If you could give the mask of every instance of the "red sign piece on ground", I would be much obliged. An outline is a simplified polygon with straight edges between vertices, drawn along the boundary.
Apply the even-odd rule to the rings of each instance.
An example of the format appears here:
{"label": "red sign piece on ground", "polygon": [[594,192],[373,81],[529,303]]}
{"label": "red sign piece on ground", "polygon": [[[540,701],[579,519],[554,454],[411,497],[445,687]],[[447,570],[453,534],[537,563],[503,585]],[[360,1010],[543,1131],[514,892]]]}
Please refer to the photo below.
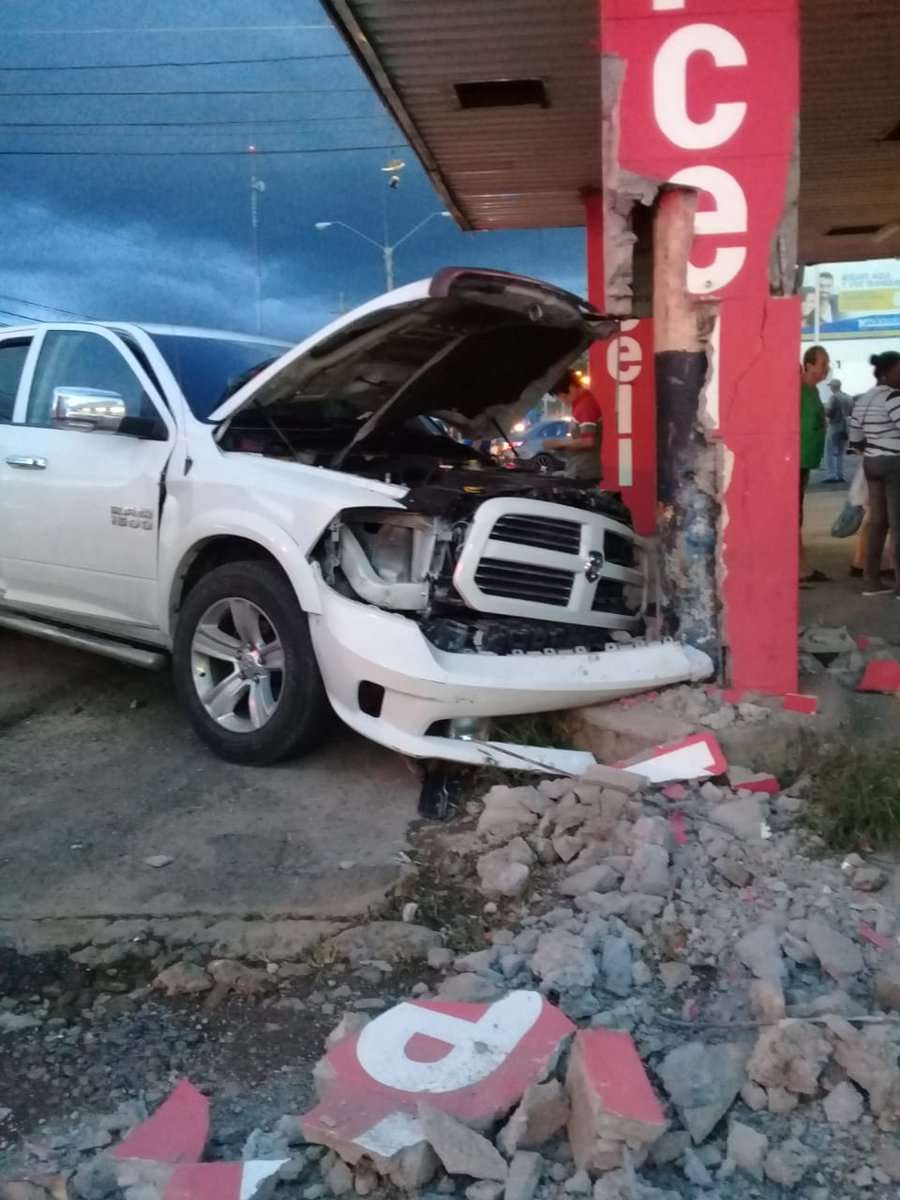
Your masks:
{"label": "red sign piece on ground", "polygon": [[425,1140],[416,1109],[421,1101],[469,1123],[496,1117],[512,1107],[530,1085],[540,1081],[555,1058],[563,1040],[575,1030],[570,1021],[535,992],[516,991],[489,1005],[446,1002],[438,1000],[404,1002],[380,1016],[360,1032],[341,1041],[329,1051],[326,1061],[331,1082],[321,1103],[300,1119],[307,1140],[330,1145],[354,1145],[360,1152],[387,1159]]}
{"label": "red sign piece on ground", "polygon": [[666,1118],[650,1083],[631,1036],[623,1031],[599,1029],[578,1032],[572,1051],[567,1078],[571,1107],[569,1138],[576,1165],[592,1172],[610,1170],[624,1162],[623,1146],[627,1146],[638,1161],[642,1160],[648,1147],[661,1136],[667,1126]]}
{"label": "red sign piece on ground", "polygon": [[123,1194],[134,1197],[139,1196],[156,1197],[162,1200],[253,1200],[264,1183],[281,1168],[287,1160],[258,1160],[226,1162],[172,1164],[132,1158],[119,1160],[116,1173],[118,1182]]}
{"label": "red sign piece on ground", "polygon": [[187,1080],[183,1080],[149,1119],[137,1126],[113,1151],[115,1157],[143,1159],[166,1163],[196,1163],[201,1160],[209,1134],[209,1103],[206,1097]]}
{"label": "red sign piece on ground", "polygon": [[858,929],[858,933],[861,938],[881,951],[885,952],[891,949],[892,943],[890,938],[883,934],[878,932],[866,923],[860,923]]}
{"label": "red sign piece on ground", "polygon": [[900,693],[900,663],[895,660],[876,660],[868,663],[858,689],[864,692]]}
{"label": "red sign piece on ground", "polygon": [[728,763],[716,738],[711,734],[696,734],[679,741],[657,746],[651,751],[641,753],[626,761],[614,764],[617,768],[625,769],[644,776],[655,784],[681,780],[706,779],[724,774],[728,768]]}

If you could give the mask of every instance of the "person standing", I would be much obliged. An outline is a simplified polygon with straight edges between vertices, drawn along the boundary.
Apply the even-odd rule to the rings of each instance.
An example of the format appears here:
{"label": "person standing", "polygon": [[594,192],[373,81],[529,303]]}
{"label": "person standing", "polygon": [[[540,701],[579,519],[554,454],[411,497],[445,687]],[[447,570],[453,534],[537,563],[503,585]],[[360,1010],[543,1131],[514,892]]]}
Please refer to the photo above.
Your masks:
{"label": "person standing", "polygon": [[597,483],[602,479],[601,451],[602,445],[602,410],[594,394],[584,386],[580,374],[571,368],[550,391],[553,396],[560,399],[570,407],[573,419],[571,434],[566,438],[546,439],[543,443],[543,450],[563,457],[565,463],[564,474],[569,478]]}
{"label": "person standing", "polygon": [[[870,357],[876,380],[875,386],[861,396],[854,406],[849,425],[849,444],[864,454],[863,465],[869,493],[868,516],[869,523],[864,570],[863,595],[868,597],[887,594],[893,591],[900,597],[900,352],[890,350]],[[894,588],[883,587],[881,579],[882,555],[888,531],[892,534],[893,550]]]}
{"label": "person standing", "polygon": [[826,407],[827,430],[826,447],[826,464],[829,475],[824,482],[837,483],[846,482],[844,475],[844,458],[849,436],[849,419],[853,404],[852,398],[843,392],[840,379],[832,379],[828,385],[830,395]]}
{"label": "person standing", "polygon": [[801,582],[821,582],[827,578],[822,572],[810,569],[806,558],[802,536],[805,497],[811,471],[819,468],[822,460],[826,435],[826,422],[824,406],[819,395],[818,386],[827,376],[830,366],[829,355],[823,346],[815,345],[806,349],[802,361],[800,395],[800,529],[799,533],[800,547],[799,553]]}

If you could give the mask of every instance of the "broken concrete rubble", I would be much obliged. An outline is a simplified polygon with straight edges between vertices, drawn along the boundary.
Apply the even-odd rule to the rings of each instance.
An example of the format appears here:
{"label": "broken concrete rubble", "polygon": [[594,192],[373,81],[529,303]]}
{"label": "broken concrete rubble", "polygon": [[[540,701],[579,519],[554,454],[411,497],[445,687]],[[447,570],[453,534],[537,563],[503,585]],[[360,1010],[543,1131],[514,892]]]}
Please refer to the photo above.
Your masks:
{"label": "broken concrete rubble", "polygon": [[862,955],[856,944],[818,917],[811,917],[807,922],[806,940],[819,960],[823,970],[840,984],[856,975],[863,967]]}
{"label": "broken concrete rubble", "polygon": [[746,1172],[758,1180],[762,1179],[764,1163],[768,1147],[768,1139],[766,1135],[739,1121],[735,1120],[730,1124],[727,1145],[727,1157],[737,1168]]}
{"label": "broken concrete rubble", "polygon": [[749,793],[737,799],[721,803],[710,811],[709,819],[729,831],[742,841],[751,844],[758,844],[763,840],[764,814],[761,802],[755,794]]}
{"label": "broken concrete rubble", "polygon": [[530,867],[535,863],[535,855],[526,842],[520,837],[515,837],[506,845],[489,852],[477,859],[476,868],[480,882],[481,889],[485,895],[499,897],[515,897],[521,895],[527,886],[530,874]]}
{"label": "broken concrete rubble", "polygon": [[627,893],[636,893],[659,896],[668,896],[671,886],[669,867],[669,854],[663,847],[652,843],[643,843],[636,848],[622,884],[622,892]]}
{"label": "broken concrete rubble", "polygon": [[863,1114],[863,1102],[862,1097],[855,1087],[847,1081],[843,1081],[833,1088],[824,1101],[823,1105],[827,1119],[834,1125],[845,1126],[854,1124]]}
{"label": "broken concrete rubble", "polygon": [[560,886],[559,890],[562,895],[575,897],[590,892],[606,893],[613,890],[618,886],[619,876],[609,865],[596,865],[577,872],[569,876]]}
{"label": "broken concrete rubble", "polygon": [[871,1033],[859,1033],[843,1017],[827,1017],[827,1026],[835,1036],[834,1059],[844,1070],[849,1078],[867,1092],[871,1109],[878,1118],[879,1128],[888,1131],[900,1128],[900,1071],[897,1046],[884,1040],[877,1030]]}
{"label": "broken concrete rubble", "polygon": [[787,1188],[794,1188],[802,1179],[815,1160],[815,1154],[794,1137],[785,1141],[767,1154],[764,1165],[765,1174],[768,1179]]}
{"label": "broken concrete rubble", "polygon": [[504,1196],[504,1200],[532,1200],[540,1182],[543,1165],[543,1159],[539,1153],[520,1151],[513,1156],[509,1169]]}
{"label": "broken concrete rubble", "polygon": [[695,1144],[702,1143],[732,1105],[746,1078],[745,1065],[748,1054],[747,1048],[737,1044],[722,1043],[711,1045],[698,1042],[691,1042],[677,1048],[666,1057],[658,1070],[665,1088]]}
{"label": "broken concrete rubble", "polygon": [[832,627],[820,625],[801,628],[799,639],[799,647],[802,652],[813,655],[835,655],[854,652],[857,648],[857,644],[846,626],[838,627]]}
{"label": "broken concrete rubble", "polygon": [[530,969],[542,982],[543,989],[563,991],[592,988],[598,976],[598,969],[592,952],[581,936],[563,930],[541,936],[536,950],[530,961]]}
{"label": "broken concrete rubble", "polygon": [[643,1161],[648,1149],[665,1131],[667,1123],[629,1034],[611,1030],[599,1029],[578,1032],[571,1052],[566,1082],[571,1106],[568,1134],[576,1165],[592,1174],[611,1170],[623,1163],[627,1149],[637,1162]]}
{"label": "broken concrete rubble", "polygon": [[747,933],[736,944],[735,951],[741,962],[759,979],[780,983],[784,972],[784,968],[778,936],[771,925],[761,924]]}
{"label": "broken concrete rubble", "polygon": [[598,784],[605,788],[610,788],[628,795],[635,795],[648,782],[647,778],[638,772],[608,766],[598,763],[588,768],[583,777],[583,781],[590,784]]}
{"label": "broken concrete rubble", "polygon": [[482,836],[505,840],[526,832],[537,823],[538,817],[535,806],[547,801],[547,797],[536,788],[513,788],[497,784],[484,796],[484,806],[477,825],[477,833]]}
{"label": "broken concrete rubble", "polygon": [[883,1009],[894,1011],[900,1011],[900,960],[895,960],[885,964],[875,977],[874,982],[874,989],[876,1000]]}
{"label": "broken concrete rubble", "polygon": [[774,1027],[762,1030],[747,1063],[747,1073],[751,1079],[770,1088],[782,1087],[790,1092],[813,1096],[817,1093],[819,1077],[831,1053],[831,1045],[818,1026],[802,1021],[785,1021]]}
{"label": "broken concrete rubble", "polygon": [[755,979],[751,985],[750,992],[750,1005],[753,1013],[762,1023],[777,1023],[784,1019],[786,1007],[784,992],[779,984],[769,979]]}
{"label": "broken concrete rubble", "polygon": [[544,1084],[535,1084],[526,1090],[518,1106],[500,1133],[497,1140],[500,1148],[510,1159],[517,1150],[535,1150],[541,1147],[568,1122],[569,1106],[567,1095],[559,1081],[553,1079]]}
{"label": "broken concrete rubble", "polygon": [[177,962],[161,971],[153,981],[153,986],[164,991],[167,996],[191,995],[208,991],[213,987],[213,980],[205,970],[196,963],[186,962]]}
{"label": "broken concrete rubble", "polygon": [[418,1107],[418,1117],[426,1137],[446,1171],[451,1174],[467,1175],[476,1179],[506,1181],[508,1172],[507,1163],[489,1140],[476,1132],[454,1117],[421,1103]]}

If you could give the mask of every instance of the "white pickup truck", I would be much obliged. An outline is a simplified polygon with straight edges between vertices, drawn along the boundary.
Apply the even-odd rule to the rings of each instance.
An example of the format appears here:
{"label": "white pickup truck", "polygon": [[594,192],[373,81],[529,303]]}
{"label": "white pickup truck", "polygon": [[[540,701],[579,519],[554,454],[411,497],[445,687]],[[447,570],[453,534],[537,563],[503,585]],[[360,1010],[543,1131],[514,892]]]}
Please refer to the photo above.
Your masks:
{"label": "white pickup truck", "polygon": [[[686,645],[644,641],[645,551],[616,495],[526,467],[501,468],[470,443],[527,409],[586,347],[615,328],[581,299],[543,283],[494,271],[447,268],[435,277],[381,296],[298,345],[202,330],[120,324],[49,324],[0,330],[0,625],[149,667],[172,663],[176,691],[195,730],[220,756],[246,763],[267,763],[317,747],[334,712],[357,731],[408,756],[523,767],[522,751],[490,740],[485,718],[583,705],[710,673],[710,659]],[[558,755],[527,751],[524,761],[558,769]]]}

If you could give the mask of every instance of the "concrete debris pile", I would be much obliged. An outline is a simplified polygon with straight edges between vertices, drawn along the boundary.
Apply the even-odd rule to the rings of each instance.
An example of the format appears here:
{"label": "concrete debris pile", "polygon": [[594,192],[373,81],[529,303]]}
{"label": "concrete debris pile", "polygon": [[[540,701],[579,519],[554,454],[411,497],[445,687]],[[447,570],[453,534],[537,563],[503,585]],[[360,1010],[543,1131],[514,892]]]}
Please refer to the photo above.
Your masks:
{"label": "concrete debris pile", "polygon": [[827,674],[846,687],[853,689],[891,692],[900,689],[900,647],[891,645],[883,638],[875,636],[853,637],[846,627],[814,625],[800,629],[800,674],[811,676]]}
{"label": "concrete debris pile", "polygon": [[545,780],[536,786],[496,786],[485,795],[474,834],[458,834],[457,850],[471,857],[492,929],[486,948],[454,956],[441,946],[425,952],[437,978],[430,989],[372,1021],[339,1029],[316,1073],[321,1103],[299,1120],[306,1141],[326,1146],[327,1186],[367,1194],[372,1175],[405,1190],[448,1195],[463,1189],[469,1200],[554,1200],[593,1195],[594,1200],[664,1200],[668,1197],[778,1195],[798,1187],[813,1200],[844,1194],[891,1195],[900,1177],[900,1027],[889,1014],[900,1009],[900,964],[894,906],[879,899],[888,875],[853,854],[840,865],[803,856],[802,798],[781,793],[775,779],[731,766],[727,779],[656,788],[629,771],[594,766],[579,780]]}
{"label": "concrete debris pile", "polygon": [[780,704],[753,693],[739,694],[713,687],[684,685],[619,701],[576,710],[568,715],[570,733],[575,745],[591,752],[600,760],[606,762],[628,761],[655,746],[680,741],[698,733],[713,732],[719,736],[728,749],[751,743],[783,717]]}
{"label": "concrete debris pile", "polygon": [[[264,1200],[269,1194],[299,1200],[346,1196],[465,1196],[465,1200],[664,1200],[778,1197],[794,1190],[805,1200],[894,1196],[900,1179],[900,1016],[900,933],[888,872],[854,853],[839,863],[808,855],[802,796],[783,792],[774,778],[732,766],[715,779],[655,786],[628,770],[594,766],[580,779],[546,779],[534,786],[493,786],[475,813],[475,827],[442,834],[442,849],[465,867],[478,894],[484,942],[458,954],[436,932],[410,921],[381,921],[329,934],[328,947],[363,971],[375,962],[413,972],[412,997],[371,1018],[354,1003],[331,1034],[314,1075],[318,1103],[249,1138],[243,1163],[203,1162],[208,1119],[205,1099],[186,1083],[112,1152],[108,1147],[57,1187],[59,1200]],[[204,988],[239,985],[241,963],[208,963]],[[168,984],[183,993],[201,982],[196,972]],[[50,1192],[3,1192],[0,1200],[33,1200]]]}
{"label": "concrete debris pile", "polygon": [[[607,1171],[636,1170],[637,1187],[717,1187],[725,1179],[759,1179],[787,1188],[852,1182],[845,1168],[853,1163],[855,1184],[876,1189],[896,1182],[890,1166],[900,1148],[900,1023],[900,950],[895,903],[884,892],[888,874],[854,854],[839,864],[806,856],[802,797],[781,792],[776,779],[731,766],[723,779],[655,789],[628,773],[598,766],[579,780],[546,780],[533,787],[496,786],[485,796],[476,829],[481,848],[474,862],[487,913],[504,906],[518,918],[493,932],[488,949],[456,958],[435,990],[437,999],[498,1001],[512,989],[535,989],[553,1001],[574,1022],[606,1035],[631,1035],[641,1075],[667,1103],[668,1129],[645,1123],[654,1135],[626,1143],[627,1159],[606,1145],[584,1081],[583,1054],[577,1038],[564,1081],[574,1111],[567,1130],[576,1170],[605,1181]],[[598,1135],[586,1152],[584,1127]],[[600,1055],[619,1061],[608,1041]],[[620,1094],[636,1095],[632,1082]]]}

